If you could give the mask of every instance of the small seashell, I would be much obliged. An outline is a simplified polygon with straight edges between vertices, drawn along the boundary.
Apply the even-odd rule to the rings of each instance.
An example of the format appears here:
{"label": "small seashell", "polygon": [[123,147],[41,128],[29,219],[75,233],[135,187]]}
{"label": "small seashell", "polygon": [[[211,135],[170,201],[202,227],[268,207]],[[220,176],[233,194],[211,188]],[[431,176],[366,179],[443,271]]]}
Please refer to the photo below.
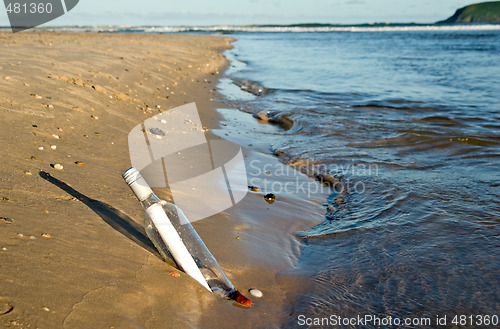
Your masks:
{"label": "small seashell", "polygon": [[43,307],[43,310],[47,312],[48,312],[51,310],[47,307]]}
{"label": "small seashell", "polygon": [[56,139],[60,139],[60,136],[56,134],[51,135]]}
{"label": "small seashell", "polygon": [[260,298],[264,295],[263,294],[260,290],[256,289],[249,289],[249,293],[253,296],[259,298]]}
{"label": "small seashell", "polygon": [[23,174],[28,175],[32,175],[32,173],[28,170],[23,170]]}
{"label": "small seashell", "polygon": [[171,271],[169,274],[170,276],[175,277],[180,277],[180,274],[179,273],[175,271]]}
{"label": "small seashell", "polygon": [[51,104],[47,104],[47,106],[45,107],[49,108],[53,108],[53,105]]}
{"label": "small seashell", "polygon": [[53,165],[54,169],[59,170],[63,170],[64,167],[60,164],[58,163]]}
{"label": "small seashell", "polygon": [[84,166],[85,165],[84,162],[80,161],[76,161],[75,164],[80,166]]}
{"label": "small seashell", "polygon": [[160,120],[161,123],[165,124],[168,122],[164,119]]}
{"label": "small seashell", "polygon": [[41,150],[44,150],[44,147],[42,146],[37,149]]}
{"label": "small seashell", "polygon": [[91,118],[95,120],[98,120],[100,118],[97,116],[91,115]]}
{"label": "small seashell", "polygon": [[41,236],[45,238],[51,238],[51,235],[48,233],[42,233]]}
{"label": "small seashell", "polygon": [[57,149],[57,146],[56,145],[52,145],[49,147],[53,150]]}
{"label": "small seashell", "polygon": [[24,234],[22,233],[18,233],[17,235],[19,238],[23,238],[24,236]]}
{"label": "small seashell", "polygon": [[33,240],[36,239],[35,236],[31,236],[33,235],[29,236],[29,239]]}

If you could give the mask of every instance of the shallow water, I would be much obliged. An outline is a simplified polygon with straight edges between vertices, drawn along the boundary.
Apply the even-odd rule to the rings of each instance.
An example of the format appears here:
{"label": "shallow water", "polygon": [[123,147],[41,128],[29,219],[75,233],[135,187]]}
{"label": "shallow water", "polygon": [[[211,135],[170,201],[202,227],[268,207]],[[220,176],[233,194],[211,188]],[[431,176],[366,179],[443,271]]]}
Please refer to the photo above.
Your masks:
{"label": "shallow water", "polygon": [[[304,245],[299,263],[293,268],[282,273],[284,279],[293,277],[303,287],[290,294],[289,320],[283,327],[301,327],[301,319],[307,318],[339,316],[349,318],[367,315],[398,318],[422,317],[432,319],[432,326],[436,326],[436,316],[447,316],[448,327],[455,315],[499,315],[500,259],[499,255],[500,193],[500,31],[409,31],[305,33],[235,33],[235,48],[225,54],[233,61],[230,70],[220,86],[230,105],[251,113],[267,110],[270,118],[293,120],[291,129],[262,129],[259,133],[247,132],[248,143],[263,144],[285,163],[316,177],[331,177],[331,197],[324,201],[325,217],[323,223],[309,230],[295,233]],[[343,327],[377,327],[376,323],[348,324]],[[243,80],[244,89],[258,90],[255,94],[240,91]],[[399,327],[427,327],[421,323]]]}

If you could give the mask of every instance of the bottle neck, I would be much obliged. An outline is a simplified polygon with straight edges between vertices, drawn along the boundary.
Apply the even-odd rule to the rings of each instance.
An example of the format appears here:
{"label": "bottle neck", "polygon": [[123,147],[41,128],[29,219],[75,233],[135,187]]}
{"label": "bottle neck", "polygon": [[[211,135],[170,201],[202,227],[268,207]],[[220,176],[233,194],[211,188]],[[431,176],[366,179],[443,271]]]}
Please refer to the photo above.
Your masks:
{"label": "bottle neck", "polygon": [[154,204],[158,203],[161,200],[153,193],[151,193],[144,199],[140,201],[140,202],[144,209],[146,209],[153,205]]}
{"label": "bottle neck", "polygon": [[[145,208],[147,208],[151,205],[158,202],[159,200],[154,194],[152,190],[148,184],[137,169],[133,167],[131,167],[122,174],[122,176],[127,184],[128,184],[138,199]],[[145,203],[148,206],[144,206]]]}

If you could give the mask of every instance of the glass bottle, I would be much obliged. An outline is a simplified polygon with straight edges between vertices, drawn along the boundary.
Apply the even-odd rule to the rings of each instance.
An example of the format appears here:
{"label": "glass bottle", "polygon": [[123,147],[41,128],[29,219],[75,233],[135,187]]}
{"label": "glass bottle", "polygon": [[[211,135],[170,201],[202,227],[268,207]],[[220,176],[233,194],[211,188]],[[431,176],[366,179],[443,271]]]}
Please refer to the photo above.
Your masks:
{"label": "glass bottle", "polygon": [[210,291],[219,296],[235,300],[239,303],[251,307],[252,302],[235,289],[233,285],[197,233],[180,208],[175,205],[159,199],[154,193],[136,168],[131,167],[121,175],[139,200],[145,211],[145,230],[148,236],[164,259],[168,259],[170,254],[180,269],[189,275]]}

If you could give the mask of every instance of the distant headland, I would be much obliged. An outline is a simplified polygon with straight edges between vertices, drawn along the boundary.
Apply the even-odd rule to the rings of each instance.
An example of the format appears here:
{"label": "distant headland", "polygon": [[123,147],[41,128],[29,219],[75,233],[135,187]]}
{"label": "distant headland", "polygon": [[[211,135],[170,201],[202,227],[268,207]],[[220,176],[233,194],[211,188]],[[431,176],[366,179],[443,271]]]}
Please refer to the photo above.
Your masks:
{"label": "distant headland", "polygon": [[436,22],[436,24],[441,24],[445,25],[452,24],[484,23],[500,23],[500,1],[493,1],[491,2],[485,2],[474,4],[458,9],[452,16],[447,19],[442,21]]}
{"label": "distant headland", "polygon": [[256,29],[273,28],[289,29],[298,28],[310,29],[349,28],[373,28],[396,27],[419,27],[424,26],[426,27],[435,25],[439,26],[444,25],[458,25],[481,24],[500,24],[500,1],[492,1],[486,2],[472,4],[456,10],[456,12],[450,17],[444,20],[433,23],[404,23],[382,22],[355,24],[348,24],[312,23],[290,24],[286,25],[276,24],[250,25],[243,26],[246,28],[258,28]]}

